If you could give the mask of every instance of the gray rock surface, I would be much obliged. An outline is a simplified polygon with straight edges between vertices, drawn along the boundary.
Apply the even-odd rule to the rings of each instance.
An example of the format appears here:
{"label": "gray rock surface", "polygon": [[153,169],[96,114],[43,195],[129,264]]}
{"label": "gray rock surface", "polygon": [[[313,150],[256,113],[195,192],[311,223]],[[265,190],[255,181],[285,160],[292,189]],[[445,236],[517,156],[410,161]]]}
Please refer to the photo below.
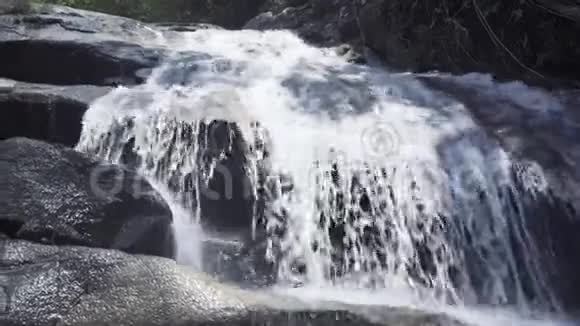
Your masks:
{"label": "gray rock surface", "polygon": [[383,307],[356,307],[330,302],[307,303],[270,293],[246,291],[231,286],[220,284],[205,275],[193,272],[167,259],[153,257],[128,255],[117,251],[64,246],[60,247],[39,245],[23,241],[0,240],[0,288],[4,298],[4,310],[0,312],[0,324],[8,326],[32,325],[41,326],[137,325],[142,326],[208,325],[315,325],[360,326],[382,325],[395,326],[459,326],[463,324],[444,316],[412,310]]}
{"label": "gray rock surface", "polygon": [[0,15],[0,51],[2,55],[0,62],[0,77],[29,82],[62,85],[87,84],[101,85],[138,84],[144,81],[152,68],[160,64],[166,53],[152,42],[157,36],[156,32],[142,23],[130,19],[55,6],[45,6],[27,15],[14,14],[8,15]]}
{"label": "gray rock surface", "polygon": [[71,149],[25,138],[13,138],[0,142],[0,230],[10,237],[44,243],[63,245],[79,245],[102,248],[112,248],[135,253],[174,257],[175,247],[172,224],[172,214],[167,204],[145,179],[125,167],[107,164]]}

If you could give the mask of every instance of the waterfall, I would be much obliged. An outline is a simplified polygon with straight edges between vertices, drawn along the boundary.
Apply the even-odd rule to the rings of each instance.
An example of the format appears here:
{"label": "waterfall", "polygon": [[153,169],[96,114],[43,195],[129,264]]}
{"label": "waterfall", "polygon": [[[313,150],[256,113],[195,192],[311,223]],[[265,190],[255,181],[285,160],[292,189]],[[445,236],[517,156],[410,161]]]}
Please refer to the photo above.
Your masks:
{"label": "waterfall", "polygon": [[79,149],[112,161],[134,166],[162,190],[174,208],[180,261],[200,268],[210,261],[200,256],[201,241],[218,238],[234,247],[259,243],[261,256],[272,268],[276,284],[294,286],[313,285],[410,292],[417,298],[459,305],[512,305],[522,309],[559,309],[541,264],[538,246],[529,231],[522,198],[527,193],[542,193],[546,189],[541,167],[530,168],[512,159],[493,136],[478,124],[464,104],[429,88],[414,75],[390,73],[384,69],[348,63],[331,49],[313,48],[289,32],[224,31],[211,29],[188,33],[168,34],[162,45],[174,50],[174,56],[154,71],[146,84],[132,88],[119,88],[97,100],[86,114]]}

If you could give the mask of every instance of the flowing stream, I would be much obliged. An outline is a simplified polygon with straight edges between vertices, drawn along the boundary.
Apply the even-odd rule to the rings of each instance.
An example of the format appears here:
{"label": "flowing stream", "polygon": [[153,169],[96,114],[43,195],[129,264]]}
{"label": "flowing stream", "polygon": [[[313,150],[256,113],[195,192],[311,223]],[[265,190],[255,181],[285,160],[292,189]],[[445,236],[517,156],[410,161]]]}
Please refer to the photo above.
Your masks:
{"label": "flowing stream", "polygon": [[[158,39],[159,45],[174,50],[174,56],[154,72],[146,84],[132,88],[119,87],[94,103],[86,114],[79,149],[138,168],[164,193],[174,212],[180,262],[202,270],[208,262],[201,250],[203,241],[238,242],[220,234],[240,234],[239,242],[261,243],[260,258],[272,266],[275,288],[304,297],[325,292],[332,298],[346,296],[375,304],[424,305],[436,303],[460,317],[469,314],[460,307],[476,306],[501,307],[531,316],[536,312],[557,312],[561,309],[550,288],[524,214],[522,193],[542,193],[546,186],[541,166],[513,161],[496,140],[476,122],[464,104],[429,88],[413,74],[390,73],[384,68],[349,64],[332,50],[311,47],[289,32],[224,31],[211,29],[188,33],[168,34]],[[520,323],[521,317],[499,317],[493,310],[471,314],[470,322],[491,325]],[[540,102],[545,110],[557,110],[555,99],[522,86],[521,92]],[[205,230],[221,214],[234,220],[213,226],[216,232]],[[486,77],[474,75],[463,77],[445,77],[461,82]],[[500,92],[504,86],[492,84],[485,89]],[[224,223],[228,232],[218,232]]]}

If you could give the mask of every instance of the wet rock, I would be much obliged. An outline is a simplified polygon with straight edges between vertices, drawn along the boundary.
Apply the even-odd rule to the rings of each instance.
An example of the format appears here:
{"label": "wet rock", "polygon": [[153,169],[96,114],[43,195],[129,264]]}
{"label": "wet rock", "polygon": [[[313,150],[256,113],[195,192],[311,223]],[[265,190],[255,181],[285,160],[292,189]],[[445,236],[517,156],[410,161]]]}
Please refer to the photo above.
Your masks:
{"label": "wet rock", "polygon": [[222,233],[247,234],[251,232],[254,215],[254,204],[256,200],[251,179],[251,171],[247,169],[248,145],[244,139],[238,126],[234,123],[219,120],[215,120],[208,124],[200,124],[200,147],[204,149],[199,159],[207,171],[213,171],[207,181],[202,180],[198,188],[203,190],[200,199],[200,205],[202,216],[202,223],[207,230]]}
{"label": "wet rock", "polygon": [[[343,0],[333,0],[331,1],[311,1],[289,2],[277,3],[270,7],[273,11],[268,11],[261,14],[246,23],[244,27],[246,29],[266,30],[287,29],[293,30],[302,38],[308,42],[320,46],[337,46],[346,42],[351,42],[356,46],[359,37],[358,28],[352,2]],[[279,10],[282,5],[288,6],[285,9]]]}
{"label": "wet rock", "polygon": [[[223,120],[178,121],[162,116],[153,123],[147,122],[156,129],[150,131],[167,141],[162,148],[153,148],[143,151],[148,146],[135,140],[138,135],[134,131],[138,124],[131,119],[119,119],[107,128],[97,131],[98,136],[86,133],[79,146],[84,151],[94,153],[101,157],[118,158],[118,162],[140,171],[164,184],[171,193],[174,200],[182,205],[184,214],[193,221],[199,221],[204,231],[205,236],[202,245],[195,249],[203,254],[203,270],[224,280],[253,286],[271,283],[274,273],[272,266],[267,260],[264,234],[266,226],[260,218],[264,216],[266,199],[255,190],[267,175],[265,164],[254,168],[252,159],[256,151],[265,151],[263,147],[252,144],[251,139],[245,139],[236,123]],[[259,174],[260,181],[255,185],[255,173]]]}
{"label": "wet rock", "polygon": [[25,15],[0,15],[0,50],[2,57],[0,64],[0,77],[8,78],[27,82],[63,85],[85,84],[104,85],[116,85],[121,84],[132,85],[142,83],[150,73],[150,69],[158,65],[166,53],[153,45],[146,45],[148,39],[155,39],[155,33],[139,22],[123,18],[60,7],[46,6],[44,10]]}
{"label": "wet rock", "polygon": [[106,87],[86,86],[56,86],[21,83],[8,80],[0,81],[0,113],[2,117],[0,121],[0,140],[16,137],[24,137],[72,146],[76,145],[80,137],[82,126],[82,119],[91,102],[97,98],[107,93],[110,89]]}
{"label": "wet rock", "polygon": [[202,255],[203,257],[203,271],[224,282],[233,283],[240,286],[250,288],[258,288],[275,284],[276,279],[275,264],[266,260],[266,243],[265,239],[254,240],[248,239],[244,241],[219,239],[206,239],[203,243]]}
{"label": "wet rock", "polygon": [[335,48],[336,53],[340,56],[341,56],[346,60],[349,62],[354,63],[363,64],[367,62],[366,58],[365,57],[362,53],[352,46],[348,44],[344,44]]}
{"label": "wet rock", "polygon": [[[113,151],[122,150],[120,154],[121,163],[136,168],[140,166],[145,169],[152,169],[151,173],[163,180],[167,180],[167,186],[183,203],[185,207],[191,207],[193,215],[199,207],[199,219],[206,232],[233,236],[243,239],[248,238],[252,231],[254,218],[256,198],[253,181],[253,171],[249,163],[250,147],[236,123],[223,120],[217,120],[189,122],[180,122],[162,119],[158,131],[170,140],[164,153],[155,157],[155,167],[151,163],[151,157],[135,151],[134,140],[129,140],[119,148],[118,140],[113,137],[108,138],[96,148],[84,148],[90,152],[98,152],[102,149],[114,147]],[[122,135],[123,131],[132,128],[132,123],[128,125],[114,125],[109,132],[113,135]],[[181,160],[195,162],[186,165]],[[169,168],[175,163],[179,168]],[[140,164],[151,164],[145,166]]]}
{"label": "wet rock", "polygon": [[204,275],[190,271],[170,260],[156,257],[128,255],[117,251],[65,246],[60,247],[40,245],[22,241],[0,240],[0,288],[5,298],[4,310],[0,312],[0,324],[5,325],[26,325],[51,326],[56,324],[81,326],[96,325],[142,325],[146,326],[179,325],[308,325],[368,326],[378,325],[419,326],[458,326],[462,324],[446,316],[414,310],[387,307],[353,306],[330,302],[304,302],[291,298],[264,292],[247,291],[221,284]]}
{"label": "wet rock", "polygon": [[[529,194],[525,197],[523,210],[526,217],[526,221],[530,228],[539,252],[550,282],[551,287],[557,298],[566,310],[575,313],[580,311],[580,296],[576,290],[580,287],[580,276],[577,272],[580,268],[580,264],[577,258],[580,251],[580,240],[578,236],[580,229],[580,215],[575,207],[555,192],[551,191],[544,194]],[[523,251],[521,259],[523,263],[527,254]],[[522,183],[519,187],[523,188],[527,186]]]}
{"label": "wet rock", "polygon": [[132,43],[145,44],[156,37],[156,33],[146,24],[132,19],[100,13],[53,5],[43,5],[32,8],[29,12],[12,13],[0,16],[1,40],[22,40],[31,39],[60,40],[70,41],[83,39],[88,40],[106,40],[128,41]]}
{"label": "wet rock", "polygon": [[[499,142],[504,149],[513,157],[513,179],[517,187],[517,194],[510,190],[505,196],[509,198],[509,209],[525,218],[525,226],[531,237],[529,246],[517,250],[518,266],[524,266],[532,258],[542,262],[542,269],[556,298],[569,311],[580,311],[580,297],[575,289],[580,288],[580,277],[577,272],[580,267],[576,258],[580,252],[580,240],[577,236],[580,232],[580,169],[577,163],[580,159],[580,147],[577,141],[580,136],[580,125],[577,116],[577,92],[571,91],[550,92],[543,89],[526,87],[522,82],[497,83],[488,76],[470,75],[459,77],[441,75],[422,78],[425,84],[456,99],[465,105],[481,127]],[[523,289],[529,294],[533,289]],[[538,257],[528,257],[537,253]]]}
{"label": "wet rock", "polygon": [[580,147],[577,140],[580,135],[580,116],[577,112],[579,93],[575,91],[551,91],[540,88],[529,87],[521,82],[498,83],[489,75],[471,74],[461,76],[441,75],[420,77],[422,81],[429,87],[452,97],[465,105],[480,126],[499,141],[504,149],[519,160],[536,162],[547,179],[547,184],[554,188],[556,194],[575,207],[580,207],[580,169],[577,164],[580,160]]}
{"label": "wet rock", "polygon": [[175,253],[171,211],[166,203],[144,178],[121,166],[107,164],[85,155],[64,147],[24,138],[14,138],[0,142],[0,180],[2,192],[0,199],[0,223],[2,231],[10,237],[44,243],[63,245],[80,245],[94,247],[116,249],[134,253],[173,257]]}
{"label": "wet rock", "polygon": [[46,83],[60,85],[89,84],[106,86],[115,85],[133,85],[143,83],[150,72],[146,70],[153,68],[161,62],[162,50],[144,48],[138,45],[115,41],[107,41],[91,43],[79,41],[24,40],[22,41],[0,41],[0,51],[3,55],[3,59],[0,65],[0,76],[12,79],[36,83]]}
{"label": "wet rock", "polygon": [[309,43],[326,45],[333,42],[335,37],[333,27],[327,28],[323,25],[315,25],[308,17],[312,14],[312,10],[309,6],[305,6],[298,8],[291,7],[274,16],[271,12],[262,13],[248,22],[244,27],[245,29],[264,30],[274,30],[289,29],[294,31],[302,38]]}

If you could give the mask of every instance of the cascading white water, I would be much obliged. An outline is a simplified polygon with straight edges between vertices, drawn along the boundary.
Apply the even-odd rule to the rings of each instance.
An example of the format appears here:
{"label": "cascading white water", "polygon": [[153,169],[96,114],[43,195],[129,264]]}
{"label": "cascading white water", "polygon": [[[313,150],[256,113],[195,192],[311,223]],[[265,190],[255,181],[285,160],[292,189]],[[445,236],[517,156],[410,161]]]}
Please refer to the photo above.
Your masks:
{"label": "cascading white water", "polygon": [[[513,163],[501,147],[480,128],[462,104],[429,89],[411,75],[388,73],[382,69],[349,64],[331,50],[312,48],[287,31],[272,32],[204,30],[195,32],[169,34],[161,44],[175,51],[175,57],[156,70],[145,85],[129,89],[121,87],[95,102],[85,116],[83,132],[78,148],[115,162],[131,163],[163,189],[174,208],[180,261],[199,266],[198,242],[201,237],[197,224],[203,213],[199,202],[209,191],[203,187],[219,169],[220,152],[208,162],[200,158],[207,149],[198,139],[212,137],[207,127],[214,119],[235,122],[248,144],[244,169],[251,182],[249,196],[256,197],[261,188],[268,191],[264,217],[268,244],[267,257],[277,263],[277,282],[409,291],[419,298],[459,304],[514,304],[525,310],[531,306],[557,308],[535,255],[535,246],[526,230],[526,219],[513,205],[521,205],[511,172]],[[527,251],[523,264],[512,240]],[[259,170],[267,164],[266,176],[259,177]],[[261,227],[255,216],[252,227]],[[538,191],[544,190],[536,185],[528,185]],[[264,149],[254,143],[266,144]]]}

